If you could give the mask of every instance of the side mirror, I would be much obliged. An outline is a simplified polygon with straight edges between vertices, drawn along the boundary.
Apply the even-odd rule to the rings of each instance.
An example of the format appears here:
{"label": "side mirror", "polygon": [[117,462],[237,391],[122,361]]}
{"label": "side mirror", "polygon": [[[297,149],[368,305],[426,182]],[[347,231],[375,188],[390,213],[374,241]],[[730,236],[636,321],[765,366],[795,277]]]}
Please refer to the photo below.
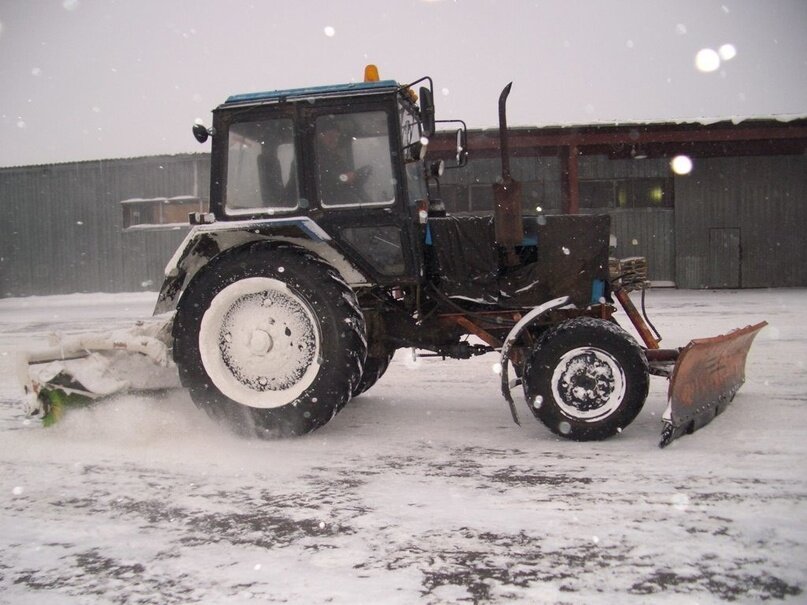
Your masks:
{"label": "side mirror", "polygon": [[195,138],[199,143],[205,143],[209,137],[214,135],[214,131],[213,128],[208,129],[202,124],[197,123],[193,125],[192,131]]}
{"label": "side mirror", "polygon": [[419,91],[420,103],[420,108],[423,130],[423,136],[430,137],[434,134],[435,128],[435,110],[433,96],[431,89],[427,87],[421,87]]}
{"label": "side mirror", "polygon": [[461,167],[465,165],[467,161],[467,153],[468,155],[466,140],[466,133],[464,129],[461,128],[456,131],[456,158],[457,166]]}
{"label": "side mirror", "polygon": [[436,123],[447,124],[458,124],[461,126],[456,130],[455,155],[454,162],[445,166],[445,170],[460,168],[466,166],[468,161],[468,149],[467,126],[463,120],[455,119],[450,120],[437,120]]}

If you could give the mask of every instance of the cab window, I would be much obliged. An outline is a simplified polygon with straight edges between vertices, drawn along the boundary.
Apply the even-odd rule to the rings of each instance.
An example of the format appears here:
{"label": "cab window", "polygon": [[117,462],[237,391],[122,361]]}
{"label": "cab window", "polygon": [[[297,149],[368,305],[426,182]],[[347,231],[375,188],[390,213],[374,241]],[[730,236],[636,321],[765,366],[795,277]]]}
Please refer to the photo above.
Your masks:
{"label": "cab window", "polygon": [[228,214],[241,214],[294,209],[298,206],[299,194],[296,173],[296,152],[294,138],[294,125],[291,119],[284,118],[234,123],[229,127],[226,193],[226,209]]}
{"label": "cab window", "polygon": [[366,111],[349,113],[320,115],[315,121],[315,144],[316,174],[319,200],[322,207],[355,207],[394,204],[396,185],[393,174],[387,113],[383,111]]}

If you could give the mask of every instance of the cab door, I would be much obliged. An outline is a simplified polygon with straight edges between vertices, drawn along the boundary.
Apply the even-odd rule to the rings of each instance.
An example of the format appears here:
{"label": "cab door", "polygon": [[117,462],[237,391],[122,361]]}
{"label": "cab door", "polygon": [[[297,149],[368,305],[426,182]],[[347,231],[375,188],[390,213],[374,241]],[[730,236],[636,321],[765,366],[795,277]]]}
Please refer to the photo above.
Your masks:
{"label": "cab door", "polygon": [[307,185],[312,217],[332,236],[342,251],[378,284],[388,285],[418,282],[420,274],[420,256],[416,248],[418,226],[406,197],[406,176],[403,172],[398,117],[392,102],[346,102],[342,99],[317,101],[316,106],[303,110],[307,127],[306,143],[308,172]]}

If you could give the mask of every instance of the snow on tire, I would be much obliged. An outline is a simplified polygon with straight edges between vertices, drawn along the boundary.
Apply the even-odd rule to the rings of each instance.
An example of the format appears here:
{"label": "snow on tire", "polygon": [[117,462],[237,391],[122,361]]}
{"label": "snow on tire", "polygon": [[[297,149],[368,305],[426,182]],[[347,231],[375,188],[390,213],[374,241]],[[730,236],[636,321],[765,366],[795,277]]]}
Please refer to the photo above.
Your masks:
{"label": "snow on tire", "polygon": [[254,408],[274,408],[282,406],[302,395],[315,379],[321,364],[319,326],[306,300],[289,289],[285,282],[266,277],[244,278],[227,286],[216,295],[202,318],[199,333],[200,357],[206,372],[216,387],[229,398]]}
{"label": "snow on tire", "polygon": [[201,271],[190,285],[180,301],[174,326],[174,356],[182,379],[195,403],[215,419],[222,421],[241,434],[263,437],[289,436],[305,434],[327,423],[348,400],[360,379],[366,352],[366,341],[364,321],[353,292],[330,265],[299,249],[287,246],[272,249],[263,244],[254,245],[224,254]]}
{"label": "snow on tire", "polygon": [[523,381],[526,398],[534,415],[555,433],[564,437],[581,441],[605,439],[629,425],[639,413],[647,396],[649,385],[648,365],[644,353],[635,341],[623,330],[613,323],[595,318],[583,317],[567,321],[547,331],[542,335],[526,361]]}

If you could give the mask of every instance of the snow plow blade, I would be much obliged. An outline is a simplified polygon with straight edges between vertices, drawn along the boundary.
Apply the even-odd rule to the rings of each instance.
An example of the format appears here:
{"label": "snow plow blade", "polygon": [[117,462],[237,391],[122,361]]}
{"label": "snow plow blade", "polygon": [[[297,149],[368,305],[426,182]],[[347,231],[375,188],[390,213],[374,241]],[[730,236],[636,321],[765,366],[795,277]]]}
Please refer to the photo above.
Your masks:
{"label": "snow plow blade", "polygon": [[768,323],[764,321],[720,336],[693,340],[681,350],[672,373],[668,393],[668,405],[664,417],[664,425],[659,446],[664,447],[680,436],[694,432],[709,423],[728,406],[745,380],[745,366],[748,353],[754,338]]}

